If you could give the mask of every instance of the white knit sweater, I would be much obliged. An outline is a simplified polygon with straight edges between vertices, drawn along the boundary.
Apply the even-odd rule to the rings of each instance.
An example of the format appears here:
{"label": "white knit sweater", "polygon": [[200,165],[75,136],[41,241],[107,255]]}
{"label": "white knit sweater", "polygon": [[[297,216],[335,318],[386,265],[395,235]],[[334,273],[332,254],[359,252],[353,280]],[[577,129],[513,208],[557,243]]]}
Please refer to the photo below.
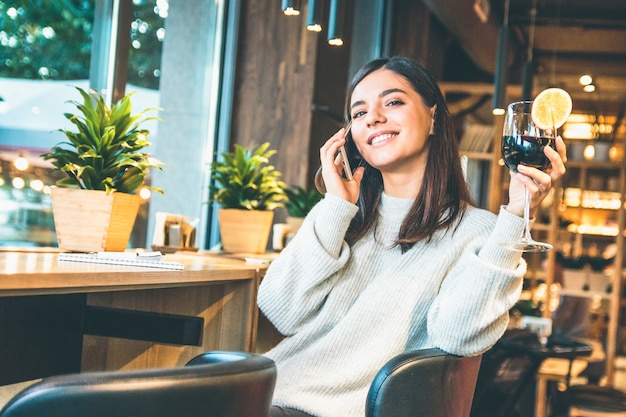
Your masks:
{"label": "white knit sweater", "polygon": [[499,243],[516,240],[523,232],[523,220],[503,209],[498,216],[484,210],[470,207],[456,229],[439,233],[429,242],[418,243],[403,255],[399,247],[392,247],[403,219],[413,200],[393,198],[383,194],[380,211],[381,219],[375,230],[350,247],[343,239],[357,206],[328,194],[310,213],[296,236],[270,266],[260,286],[258,301],[261,310],[286,338],[265,355],[275,360],[279,372],[273,404],[302,410],[318,417],[363,417],[368,389],[377,371],[393,356],[407,350],[434,347],[459,355],[476,355],[490,348],[504,332],[508,323],[508,312],[520,295],[525,266],[520,253],[504,249]]}

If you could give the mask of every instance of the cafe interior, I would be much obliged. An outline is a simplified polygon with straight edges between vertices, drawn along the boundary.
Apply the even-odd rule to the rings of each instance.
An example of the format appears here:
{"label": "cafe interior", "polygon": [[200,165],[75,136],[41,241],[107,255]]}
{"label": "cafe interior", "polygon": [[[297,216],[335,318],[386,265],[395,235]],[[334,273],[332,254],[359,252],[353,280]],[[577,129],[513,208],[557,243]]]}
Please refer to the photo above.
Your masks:
{"label": "cafe interior", "polygon": [[[59,79],[50,74],[0,73],[0,315],[0,405],[26,406],[26,412],[6,406],[0,417],[42,415],[21,391],[42,380],[70,374],[74,382],[50,382],[54,400],[65,410],[75,406],[79,415],[97,416],[88,407],[111,408],[111,415],[130,415],[128,409],[115,414],[118,401],[142,411],[157,398],[175,403],[187,392],[196,409],[168,415],[166,407],[149,415],[266,416],[248,410],[267,408],[275,369],[257,357],[283,338],[256,308],[255,291],[266,269],[298,230],[285,206],[273,209],[271,225],[261,250],[226,249],[212,186],[212,161],[238,146],[254,149],[266,141],[275,152],[270,159],[286,185],[312,191],[321,145],[345,124],[343,110],[346,88],[359,67],[374,58],[402,55],[417,59],[435,76],[449,107],[466,176],[475,204],[494,213],[507,201],[508,174],[500,149],[506,104],[531,99],[547,88],[561,88],[571,96],[572,112],[558,132],[567,146],[567,171],[540,208],[532,226],[532,236],[554,246],[549,252],[523,253],[528,266],[521,297],[511,311],[510,328],[491,354],[485,353],[467,381],[459,377],[462,394],[448,382],[443,394],[425,394],[429,416],[626,416],[625,232],[626,228],[626,0],[96,0],[80,6],[89,8],[87,77]],[[147,258],[68,259],[80,252],[108,252],[109,248],[81,250],[81,246],[64,248],[50,190],[63,175],[41,156],[65,138],[60,130],[73,128],[62,114],[73,110],[67,100],[81,100],[71,85],[98,90],[110,104],[132,91],[133,111],[154,108],[159,120],[149,120],[150,153],[164,165],[147,176],[127,243],[113,252],[158,256],[159,267]],[[222,407],[218,394],[195,400],[196,381],[213,379],[211,368],[232,361],[263,368],[264,400],[242,390],[247,408],[206,414],[199,409]],[[129,396],[123,400],[112,396],[65,403],[62,397],[88,395],[75,387],[90,385],[90,374],[102,373]],[[135,378],[181,378],[176,392],[145,393],[123,378],[129,371]],[[15,6],[0,4],[0,46],[10,54],[15,27],[2,22],[17,21],[25,5]],[[147,33],[158,38],[157,46],[139,70],[131,64]],[[47,7],[80,14],[73,0],[41,1]],[[377,409],[367,416],[411,415],[409,409],[394,408],[388,415]],[[415,398],[415,386],[437,384],[421,380],[411,387],[392,388]],[[442,411],[439,403],[465,402],[461,411]],[[83,212],[98,211],[100,202],[80,207]],[[449,373],[458,362],[445,362]],[[249,240],[246,231],[234,240]]]}

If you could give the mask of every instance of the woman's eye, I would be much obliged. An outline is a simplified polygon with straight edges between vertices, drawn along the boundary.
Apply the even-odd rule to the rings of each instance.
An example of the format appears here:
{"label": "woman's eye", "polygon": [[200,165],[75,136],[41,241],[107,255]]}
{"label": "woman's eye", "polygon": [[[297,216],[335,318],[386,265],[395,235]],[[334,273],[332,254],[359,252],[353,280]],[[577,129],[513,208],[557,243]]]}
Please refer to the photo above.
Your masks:
{"label": "woman's eye", "polygon": [[357,118],[364,115],[366,113],[363,111],[359,111],[355,113],[352,116],[353,119]]}
{"label": "woman's eye", "polygon": [[402,105],[403,103],[403,101],[399,100],[390,100],[387,105],[390,106],[395,106]]}

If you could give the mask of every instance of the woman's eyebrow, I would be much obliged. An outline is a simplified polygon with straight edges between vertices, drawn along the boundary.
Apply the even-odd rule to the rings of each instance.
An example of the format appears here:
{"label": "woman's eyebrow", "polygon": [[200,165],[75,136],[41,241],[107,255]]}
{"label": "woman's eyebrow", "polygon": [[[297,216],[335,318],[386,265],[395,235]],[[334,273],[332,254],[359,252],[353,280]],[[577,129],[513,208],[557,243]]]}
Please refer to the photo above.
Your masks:
{"label": "woman's eyebrow", "polygon": [[391,88],[393,89],[389,89],[382,91],[379,95],[379,97],[381,97],[394,93],[401,93],[405,94],[407,93],[403,90],[398,88]]}
{"label": "woman's eyebrow", "polygon": [[356,101],[353,103],[352,104],[350,108],[351,110],[360,105],[364,104],[364,101],[362,100],[358,100],[360,101]]}
{"label": "woman's eyebrow", "polygon": [[[394,88],[390,89],[384,90],[379,94],[379,97],[383,97],[390,94],[395,93],[401,93],[405,94],[407,93],[403,90],[398,88]],[[364,104],[364,100],[358,100],[360,101],[355,101],[351,106],[350,108],[352,109],[357,106]]]}

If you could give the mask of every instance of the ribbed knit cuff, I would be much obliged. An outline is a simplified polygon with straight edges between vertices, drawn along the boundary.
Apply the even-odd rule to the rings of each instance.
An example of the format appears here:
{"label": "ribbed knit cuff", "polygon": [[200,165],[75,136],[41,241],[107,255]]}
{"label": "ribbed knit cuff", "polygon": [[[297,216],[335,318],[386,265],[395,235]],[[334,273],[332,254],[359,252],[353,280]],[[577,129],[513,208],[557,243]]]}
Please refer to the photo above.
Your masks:
{"label": "ribbed knit cuff", "polygon": [[336,237],[340,236],[339,242],[343,241],[343,239],[352,219],[358,211],[358,206],[336,196],[330,194],[326,194],[320,207],[321,211],[317,216],[315,224],[315,230],[318,237],[323,243],[328,244],[333,241],[337,241]]}
{"label": "ribbed knit cuff", "polygon": [[518,240],[522,237],[524,230],[524,219],[509,212],[502,205],[495,225],[490,237],[479,253],[479,257],[490,263],[502,268],[511,269],[515,269],[519,264],[523,252],[507,248],[505,244],[514,242]]}

